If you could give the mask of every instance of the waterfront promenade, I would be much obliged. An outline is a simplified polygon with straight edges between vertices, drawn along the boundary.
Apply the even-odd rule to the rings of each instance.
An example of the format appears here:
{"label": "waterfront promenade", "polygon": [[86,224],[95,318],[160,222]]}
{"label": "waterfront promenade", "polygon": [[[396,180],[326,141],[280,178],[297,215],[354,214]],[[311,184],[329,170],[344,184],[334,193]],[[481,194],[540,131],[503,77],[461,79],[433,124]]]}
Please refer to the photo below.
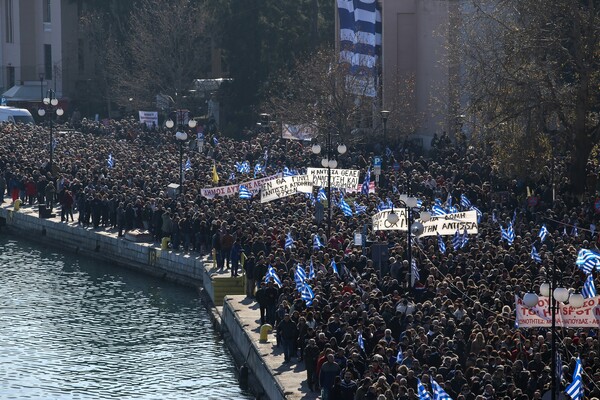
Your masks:
{"label": "waterfront promenade", "polygon": [[[123,246],[127,249],[138,247],[142,253],[141,260],[146,260],[151,264],[153,258],[143,254],[155,254],[154,256],[175,263],[179,260],[184,266],[169,277],[179,282],[200,288],[204,287],[201,277],[214,275],[212,263],[208,263],[197,253],[192,254],[171,250],[161,250],[159,243],[134,243],[118,237],[116,229],[104,228],[85,228],[77,224],[77,216],[74,222],[61,222],[59,213],[51,218],[39,219],[37,206],[22,206],[18,211],[14,211],[14,206],[7,201],[0,206],[0,217],[6,221],[6,226],[0,228],[0,232],[26,237],[31,240],[59,247],[66,251],[76,251],[82,254],[124,265],[132,264],[122,256],[121,250],[110,255],[100,247],[99,241],[91,242],[87,237],[95,235]],[[233,355],[240,362],[250,361],[248,354],[253,348],[259,359],[254,358],[256,365],[248,362],[250,368],[259,375],[257,379],[270,395],[266,397],[274,399],[273,393],[280,394],[280,398],[313,400],[318,398],[317,393],[310,392],[305,382],[306,376],[304,364],[294,359],[292,363],[284,364],[282,350],[276,346],[275,336],[272,332],[267,343],[260,343],[260,326],[258,305],[244,295],[228,296],[224,307],[213,307],[215,317],[220,319],[215,323],[232,331],[239,330],[245,344],[240,347],[239,340],[232,339],[238,343],[228,343],[231,349],[239,353]],[[154,270],[155,265],[132,265],[136,269],[160,276],[165,275]],[[228,326],[222,318],[225,306],[235,313],[235,318],[231,318],[227,321],[237,326]],[[78,237],[78,247],[72,243],[72,237]],[[56,228],[55,232],[48,232],[50,226]],[[261,373],[257,370],[266,371],[270,376]],[[203,271],[198,271],[198,265],[202,265]],[[187,282],[185,275],[189,275]],[[184,267],[191,264],[190,268]]]}

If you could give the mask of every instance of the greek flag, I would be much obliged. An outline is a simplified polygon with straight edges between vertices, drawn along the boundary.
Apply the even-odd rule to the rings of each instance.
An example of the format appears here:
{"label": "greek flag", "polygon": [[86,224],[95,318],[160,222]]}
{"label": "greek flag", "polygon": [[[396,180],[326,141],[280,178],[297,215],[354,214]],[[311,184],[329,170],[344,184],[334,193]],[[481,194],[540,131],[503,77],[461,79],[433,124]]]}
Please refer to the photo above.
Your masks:
{"label": "greek flag", "polygon": [[113,168],[115,163],[114,159],[111,152],[109,155],[107,161],[108,168]]}
{"label": "greek flag", "polygon": [[282,287],[282,283],[274,269],[271,265],[269,265],[267,273],[265,276],[265,282],[267,282],[267,283],[272,279],[277,286]]}
{"label": "greek flag", "polygon": [[549,233],[547,229],[545,224],[540,228],[538,236],[542,242],[545,240]]}
{"label": "greek flag", "polygon": [[314,266],[312,258],[311,260],[309,270],[309,274],[308,278],[310,279],[314,279],[316,276],[314,269]]}
{"label": "greek flag", "polygon": [[286,177],[293,176],[295,175],[286,165],[283,169],[283,176]]}
{"label": "greek flag", "polygon": [[358,215],[359,215],[366,212],[367,208],[367,206],[364,206],[359,204],[355,202],[354,205],[355,209],[355,213]]}
{"label": "greek flag", "polygon": [[600,255],[593,251],[586,249],[581,249],[578,253],[577,259],[576,260],[576,264],[583,272],[590,275],[594,268],[598,268],[599,258],[600,260]]}
{"label": "greek flag", "polygon": [[422,208],[423,202],[421,199],[417,199],[416,202],[416,208],[418,209]]}
{"label": "greek flag", "polygon": [[481,219],[483,214],[482,213],[477,207],[473,206],[471,206],[470,209],[476,211],[477,219],[477,223],[480,223]]}
{"label": "greek flag", "polygon": [[327,195],[323,187],[320,187],[317,194],[317,200],[320,201],[326,201],[327,199]]}
{"label": "greek flag", "polygon": [[509,245],[512,245],[514,241],[515,237],[515,235],[512,222],[508,225],[508,226],[506,230],[501,227],[503,226],[500,226],[501,232],[501,238],[502,240],[506,240]]}
{"label": "greek flag", "polygon": [[449,213],[458,213],[459,211],[456,206],[448,206],[450,207],[446,207],[446,212]]}
{"label": "greek flag", "polygon": [[467,209],[471,207],[472,205],[468,198],[463,194],[461,194],[460,201],[461,206]]}
{"label": "greek flag", "polygon": [[584,391],[582,379],[582,374],[583,370],[579,356],[576,361],[576,365],[575,370],[572,377],[572,383],[566,387],[565,392],[568,395],[574,400],[582,400],[584,396]]}
{"label": "greek flag", "polygon": [[245,161],[241,163],[236,162],[235,165],[236,170],[240,173],[249,173],[250,171],[250,167],[248,162],[246,161]]}
{"label": "greek flag", "polygon": [[339,277],[339,272],[335,260],[332,260],[331,262],[331,266],[334,274],[337,274]]}
{"label": "greek flag", "polygon": [[386,198],[386,208],[391,209],[395,208],[394,207],[394,205],[392,201],[388,198]]}
{"label": "greek flag", "polygon": [[363,351],[365,350],[363,336],[362,337],[362,333],[359,332],[358,335],[358,339],[357,339],[359,346]]}
{"label": "greek flag", "polygon": [[372,0],[337,0],[340,33],[339,34],[340,62],[349,64],[349,72],[346,78],[346,90],[354,94],[372,97],[377,97],[376,85],[378,56],[381,46],[381,12],[376,1]]}
{"label": "greek flag", "polygon": [[514,224],[516,220],[517,214],[517,210],[514,210],[513,217],[511,223],[512,224]]}
{"label": "greek flag", "polygon": [[541,263],[542,261],[541,257],[537,251],[536,247],[533,245],[532,244],[531,255],[531,259],[538,263]]}
{"label": "greek flag", "polygon": [[312,302],[314,298],[314,294],[310,286],[306,283],[303,288],[301,294],[301,299],[305,301],[307,306],[313,305],[312,304]]}
{"label": "greek flag", "polygon": [[437,234],[439,250],[440,252],[445,254],[446,250],[446,245],[441,235],[439,233]]}
{"label": "greek flag", "polygon": [[403,354],[402,350],[400,346],[398,346],[398,350],[397,354],[396,361],[397,364],[401,364],[403,360]]}
{"label": "greek flag", "polygon": [[453,400],[436,381],[432,378],[431,379],[431,385],[433,393],[433,400]]}
{"label": "greek flag", "polygon": [[411,283],[413,287],[415,282],[420,280],[420,276],[416,261],[413,258],[411,261],[412,283],[411,281]]}
{"label": "greek flag", "polygon": [[572,236],[577,237],[578,237],[578,229],[576,223],[573,227],[571,234]]}
{"label": "greek flag", "polygon": [[237,178],[236,177],[234,172],[231,172],[229,177],[228,180],[229,181],[233,181]]}
{"label": "greek flag", "polygon": [[190,159],[188,158],[186,161],[184,168],[186,172],[187,171],[188,171],[192,169],[192,167]]}
{"label": "greek flag", "polygon": [[257,163],[254,168],[254,177],[258,176],[256,175],[264,171],[264,166],[259,163]]}
{"label": "greek flag", "polygon": [[431,212],[432,216],[441,216],[446,214],[446,212],[442,206],[437,204],[434,204]]}
{"label": "greek flag", "polygon": [[418,383],[417,386],[418,390],[418,394],[419,400],[432,400],[430,395],[422,383],[420,379],[418,379]]}
{"label": "greek flag", "polygon": [[370,167],[369,167],[365,176],[365,178],[361,187],[361,194],[369,195],[370,175]]}
{"label": "greek flag", "polygon": [[468,235],[466,227],[463,232],[463,234],[461,238],[461,248],[465,247],[468,242]]}
{"label": "greek flag", "polygon": [[219,144],[219,142],[216,136],[213,137],[213,142],[215,146]]}
{"label": "greek flag", "polygon": [[294,245],[294,241],[291,235],[291,232],[287,232],[289,233],[286,236],[285,245],[285,249],[292,248]]}
{"label": "greek flag", "polygon": [[446,205],[447,209],[448,208],[452,207],[453,197],[452,199],[452,194],[449,192],[447,196]]}
{"label": "greek flag", "polygon": [[497,221],[496,215],[494,210],[492,213],[492,222],[494,223],[498,222]]}
{"label": "greek flag", "polygon": [[591,298],[596,296],[597,294],[592,274],[589,274],[584,284],[581,292],[585,299],[586,298]]}
{"label": "greek flag", "polygon": [[314,236],[313,243],[313,247],[314,249],[318,249],[324,246],[320,239],[318,234],[315,234]]}
{"label": "greek flag", "polygon": [[305,283],[306,277],[306,273],[301,265],[297,265],[296,271],[294,275],[294,279],[296,284],[296,289],[301,292],[303,288]]}
{"label": "greek flag", "polygon": [[351,207],[349,206],[343,198],[341,198],[339,202],[339,206],[345,216],[351,217],[353,214]]}
{"label": "greek flag", "polygon": [[452,244],[453,248],[455,251],[459,249],[461,246],[462,242],[462,238],[458,230],[459,229],[457,229],[452,239]]}
{"label": "greek flag", "polygon": [[252,194],[245,185],[240,185],[239,190],[239,198],[242,199],[250,199],[252,198]]}

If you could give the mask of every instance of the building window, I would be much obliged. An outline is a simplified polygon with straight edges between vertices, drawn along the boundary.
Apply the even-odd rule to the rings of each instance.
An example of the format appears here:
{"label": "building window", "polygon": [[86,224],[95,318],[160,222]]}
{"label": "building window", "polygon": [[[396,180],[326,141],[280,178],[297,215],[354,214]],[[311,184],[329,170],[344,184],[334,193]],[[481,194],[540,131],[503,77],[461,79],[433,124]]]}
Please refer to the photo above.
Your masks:
{"label": "building window", "polygon": [[13,37],[13,0],[6,0],[5,3],[5,16],[6,38],[6,43],[13,43],[14,38]]}
{"label": "building window", "polygon": [[78,71],[79,73],[83,73],[85,68],[84,55],[85,50],[84,43],[83,39],[78,39]]}
{"label": "building window", "polygon": [[15,67],[13,66],[8,66],[7,69],[7,88],[12,88],[15,84]]}
{"label": "building window", "polygon": [[45,79],[47,80],[51,80],[52,78],[52,46],[48,44],[44,44],[44,69]]}
{"label": "building window", "polygon": [[51,0],[44,0],[43,3],[43,22],[46,23],[50,23],[51,21]]}

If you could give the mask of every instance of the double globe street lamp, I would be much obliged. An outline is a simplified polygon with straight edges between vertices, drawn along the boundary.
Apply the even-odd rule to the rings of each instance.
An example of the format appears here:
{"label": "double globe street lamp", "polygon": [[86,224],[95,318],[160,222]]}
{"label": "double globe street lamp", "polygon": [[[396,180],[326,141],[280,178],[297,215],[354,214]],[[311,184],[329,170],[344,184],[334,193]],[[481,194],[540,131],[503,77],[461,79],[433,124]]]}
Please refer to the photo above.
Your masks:
{"label": "double globe street lamp", "polygon": [[[182,194],[183,192],[183,176],[184,172],[183,159],[183,144],[187,141],[188,137],[187,133],[185,132],[183,124],[181,123],[183,119],[183,112],[178,110],[178,114],[177,118],[180,123],[178,125],[178,129],[175,134],[175,138],[179,145],[179,167],[180,171],[179,193]],[[197,122],[193,119],[189,119],[187,124],[190,129],[196,127]],[[165,124],[168,129],[172,129],[175,125],[173,120],[170,119],[165,122]]]}
{"label": "double globe street lamp", "polygon": [[50,123],[50,136],[49,159],[49,169],[52,173],[53,169],[53,153],[54,149],[53,128],[53,118],[49,117],[54,114],[59,117],[63,115],[65,111],[59,106],[59,100],[56,98],[54,90],[49,89],[46,97],[42,99],[43,106],[38,109],[38,114],[41,118],[47,115],[47,113]]}
{"label": "double globe street lamp", "polygon": [[[418,213],[417,209],[418,205],[418,199],[407,195],[399,195],[400,208],[404,208],[406,217],[407,229],[407,260],[409,264],[410,272],[410,277],[409,288],[412,287],[415,279],[414,271],[412,267],[412,236],[418,236],[422,234],[424,230],[423,222],[430,221],[431,215],[429,212],[425,211]],[[388,214],[387,221],[390,225],[396,225],[400,219],[399,215],[392,208],[391,212]]]}
{"label": "double globe street lamp", "polygon": [[[338,163],[333,154],[331,132],[328,132],[326,146],[326,156],[321,161],[322,167],[327,168],[327,179],[328,181],[327,186],[328,208],[328,216],[327,239],[329,241],[331,237],[332,212],[331,203],[331,169],[337,168]],[[347,149],[346,145],[340,143],[337,147],[337,153],[340,155],[346,154]],[[318,143],[313,144],[311,149],[314,154],[320,154],[322,149]]]}

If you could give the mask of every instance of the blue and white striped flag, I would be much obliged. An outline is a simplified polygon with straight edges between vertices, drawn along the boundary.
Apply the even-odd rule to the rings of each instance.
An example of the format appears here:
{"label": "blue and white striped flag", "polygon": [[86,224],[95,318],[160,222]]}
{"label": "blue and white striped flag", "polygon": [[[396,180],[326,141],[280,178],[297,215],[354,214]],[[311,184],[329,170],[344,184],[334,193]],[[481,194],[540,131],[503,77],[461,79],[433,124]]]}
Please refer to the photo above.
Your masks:
{"label": "blue and white striped flag", "polygon": [[301,299],[305,301],[307,306],[313,305],[312,304],[314,298],[314,294],[309,284],[305,283],[301,293]]}
{"label": "blue and white striped flag", "polygon": [[314,249],[318,249],[324,246],[318,234],[315,234],[314,236],[313,243],[313,247]]}
{"label": "blue and white striped flag", "polygon": [[311,259],[309,270],[309,273],[308,278],[310,279],[314,279],[316,276],[314,268],[313,260]]}
{"label": "blue and white striped flag", "polygon": [[351,217],[353,214],[351,207],[349,206],[343,198],[341,198],[339,202],[339,206],[345,216]]}
{"label": "blue and white striped flag", "polygon": [[188,171],[192,169],[192,165],[190,160],[189,157],[186,161],[184,168],[186,172],[187,171]]}
{"label": "blue and white striped flag", "polygon": [[240,173],[249,173],[250,171],[250,167],[248,162],[247,161],[241,162],[243,163],[236,162],[235,165],[236,170]]}
{"label": "blue and white striped flag", "polygon": [[403,354],[402,349],[399,345],[398,347],[398,350],[396,358],[396,362],[397,364],[401,364],[403,360]]}
{"label": "blue and white striped flag", "polygon": [[107,161],[108,168],[113,168],[115,164],[115,161],[112,155],[112,153],[109,153]]}
{"label": "blue and white striped flag", "polygon": [[236,177],[234,172],[231,172],[229,176],[228,181],[235,181]]}
{"label": "blue and white striped flag", "polygon": [[416,202],[416,207],[417,209],[421,209],[423,205],[423,201],[421,199],[417,199]]}
{"label": "blue and white striped flag", "polygon": [[583,385],[582,376],[583,369],[581,363],[580,357],[577,357],[575,370],[574,371],[571,384],[566,387],[565,392],[568,395],[574,400],[582,400],[584,396],[584,389]]}
{"label": "blue and white striped flag", "polygon": [[476,211],[477,219],[477,223],[480,223],[483,213],[482,214],[481,210],[474,206],[471,206],[470,209]]}
{"label": "blue and white striped flag", "polygon": [[445,254],[446,250],[446,245],[444,241],[442,236],[439,233],[437,234],[438,244],[440,252]]}
{"label": "blue and white striped flag", "polygon": [[335,260],[332,260],[330,265],[331,265],[334,275],[335,274],[339,276],[339,272]]}
{"label": "blue and white striped flag", "polygon": [[495,223],[497,222],[497,219],[495,211],[493,211],[492,214],[492,222]]}
{"label": "blue and white striped flag", "polygon": [[369,195],[370,177],[370,167],[369,167],[365,176],[365,178],[361,187],[361,194]]}
{"label": "blue and white striped flag", "polygon": [[441,216],[446,214],[446,212],[442,206],[437,204],[434,204],[431,212],[432,216]]}
{"label": "blue and white striped flag", "polygon": [[576,260],[576,264],[584,273],[589,274],[593,271],[594,268],[598,268],[599,263],[600,259],[600,254],[590,250],[586,249],[580,249]]}
{"label": "blue and white striped flag", "polygon": [[461,237],[461,248],[464,248],[468,242],[468,233],[466,228],[465,228]]}
{"label": "blue and white striped flag", "polygon": [[327,199],[327,195],[323,187],[320,187],[317,193],[317,200],[320,201],[326,201]]}
{"label": "blue and white striped flag", "polygon": [[355,213],[358,215],[359,215],[366,212],[367,208],[367,206],[365,206],[361,205],[356,202],[354,204],[355,209]]}
{"label": "blue and white striped flag", "polygon": [[577,224],[576,222],[573,226],[572,230],[571,235],[575,237],[578,237],[578,231]]}
{"label": "blue and white striped flag", "polygon": [[506,230],[501,227],[503,226],[500,226],[501,230],[501,236],[502,240],[506,240],[509,245],[512,245],[514,241],[515,237],[515,233],[514,231],[512,221],[508,226]]}
{"label": "blue and white striped flag", "polygon": [[283,171],[283,176],[286,177],[297,175],[295,173],[286,166],[284,166]]}
{"label": "blue and white striped flag", "polygon": [[418,391],[418,396],[419,400],[432,400],[430,395],[422,383],[420,379],[418,379],[417,387]]}
{"label": "blue and white striped flag", "polygon": [[219,144],[219,142],[216,136],[213,137],[213,142],[215,146]]}
{"label": "blue and white striped flag", "polygon": [[462,237],[457,229],[452,239],[452,244],[453,248],[455,251],[459,249],[461,247],[462,241]]}
{"label": "blue and white striped flag", "polygon": [[412,280],[411,285],[414,286],[415,282],[420,280],[420,276],[416,261],[414,260],[416,259],[412,259],[411,262]]}
{"label": "blue and white striped flag", "polygon": [[256,177],[258,173],[264,172],[264,168],[262,164],[258,163],[257,163],[254,168],[254,177]]}
{"label": "blue and white striped flag", "polygon": [[286,238],[284,248],[286,249],[294,247],[294,241],[291,235],[291,232],[288,232],[286,236]]}
{"label": "blue and white striped flag", "polygon": [[540,228],[538,236],[540,238],[541,242],[544,242],[549,233],[545,224]]}
{"label": "blue and white striped flag", "polygon": [[460,201],[461,206],[465,208],[466,209],[470,208],[472,205],[468,198],[467,198],[465,194],[461,194]]}
{"label": "blue and white striped flag", "polygon": [[393,209],[395,208],[393,203],[390,198],[386,198],[386,203],[385,207],[389,209]]}
{"label": "blue and white striped flag", "polygon": [[301,265],[298,265],[295,272],[294,277],[294,278],[296,285],[296,289],[301,292],[304,286],[306,279],[306,273]]}
{"label": "blue and white striped flag", "polygon": [[242,199],[250,199],[252,198],[252,194],[245,185],[240,185],[239,188],[239,198]]}
{"label": "blue and white striped flag", "polygon": [[536,247],[533,245],[532,244],[531,255],[531,259],[538,263],[541,263],[542,261],[541,257],[537,251]]}
{"label": "blue and white striped flag", "polygon": [[365,350],[364,341],[361,331],[360,333],[359,331],[358,335],[358,339],[357,339],[359,346],[363,351]]}
{"label": "blue and white striped flag", "polygon": [[596,296],[597,294],[592,274],[589,274],[587,277],[585,282],[583,286],[581,294],[586,298],[591,298]]}
{"label": "blue and white striped flag", "polygon": [[431,376],[431,385],[433,393],[433,400],[453,400],[436,381]]}
{"label": "blue and white striped flag", "polygon": [[448,206],[445,211],[448,213],[452,214],[453,213],[458,213],[459,211],[457,207],[455,206]]}
{"label": "blue and white striped flag", "polygon": [[269,283],[268,282],[272,279],[274,283],[280,287],[282,286],[282,283],[280,279],[274,269],[271,265],[269,265],[267,273],[265,276],[265,282]]}
{"label": "blue and white striped flag", "polygon": [[452,207],[453,200],[451,192],[448,192],[446,203],[446,207],[448,208]]}

